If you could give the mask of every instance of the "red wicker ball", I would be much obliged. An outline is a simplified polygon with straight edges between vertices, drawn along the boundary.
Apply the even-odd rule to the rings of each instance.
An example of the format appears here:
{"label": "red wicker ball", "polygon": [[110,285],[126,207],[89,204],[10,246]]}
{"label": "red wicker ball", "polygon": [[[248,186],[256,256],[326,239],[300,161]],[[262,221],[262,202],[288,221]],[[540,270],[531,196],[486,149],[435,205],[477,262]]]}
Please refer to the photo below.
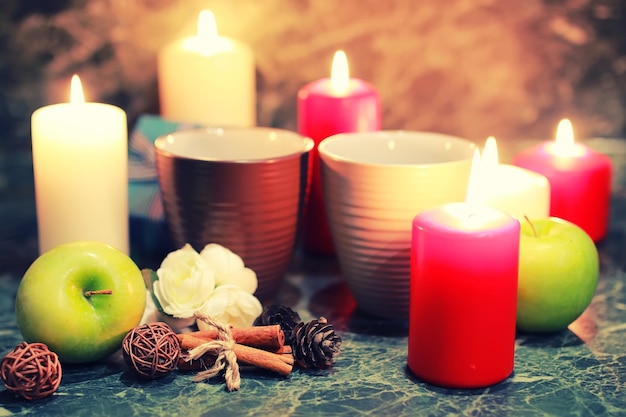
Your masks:
{"label": "red wicker ball", "polygon": [[155,379],[163,377],[176,368],[181,351],[180,341],[170,326],[162,322],[154,322],[135,327],[125,337],[122,343],[122,347],[124,359],[129,368],[135,371],[139,376],[149,379]]}
{"label": "red wicker ball", "polygon": [[48,346],[42,343],[32,343],[22,342],[3,358],[0,364],[0,374],[7,390],[19,395],[28,400],[39,399],[53,394],[59,387],[62,376],[62,369],[57,354],[49,350]]}

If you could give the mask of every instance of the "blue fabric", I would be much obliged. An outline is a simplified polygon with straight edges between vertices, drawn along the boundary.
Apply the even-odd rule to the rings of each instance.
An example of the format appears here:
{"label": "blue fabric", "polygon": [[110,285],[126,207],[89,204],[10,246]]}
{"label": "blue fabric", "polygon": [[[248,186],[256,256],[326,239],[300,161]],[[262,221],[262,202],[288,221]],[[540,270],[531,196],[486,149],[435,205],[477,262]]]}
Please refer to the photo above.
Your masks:
{"label": "blue fabric", "polygon": [[200,126],[184,123],[179,123],[167,120],[155,115],[141,115],[138,120],[131,134],[129,142],[129,206],[131,255],[136,261],[149,262],[149,259],[160,259],[174,248],[168,233],[159,188],[155,161],[154,142],[158,137],[179,130],[194,128]]}

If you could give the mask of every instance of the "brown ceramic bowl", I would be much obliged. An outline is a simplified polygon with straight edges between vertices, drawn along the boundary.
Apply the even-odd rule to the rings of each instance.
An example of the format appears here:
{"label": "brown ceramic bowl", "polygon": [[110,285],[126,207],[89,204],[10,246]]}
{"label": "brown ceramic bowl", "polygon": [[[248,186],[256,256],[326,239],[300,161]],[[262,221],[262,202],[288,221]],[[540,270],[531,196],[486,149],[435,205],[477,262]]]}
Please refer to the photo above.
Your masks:
{"label": "brown ceramic bowl", "polygon": [[272,298],[281,283],[292,256],[298,223],[308,187],[308,156],[314,142],[291,131],[269,128],[255,127],[251,128],[214,128],[180,131],[158,138],[155,143],[157,167],[166,220],[174,242],[180,247],[189,242],[199,252],[207,243],[218,243],[239,255],[248,267],[256,272],[259,283],[256,296],[263,301]]}

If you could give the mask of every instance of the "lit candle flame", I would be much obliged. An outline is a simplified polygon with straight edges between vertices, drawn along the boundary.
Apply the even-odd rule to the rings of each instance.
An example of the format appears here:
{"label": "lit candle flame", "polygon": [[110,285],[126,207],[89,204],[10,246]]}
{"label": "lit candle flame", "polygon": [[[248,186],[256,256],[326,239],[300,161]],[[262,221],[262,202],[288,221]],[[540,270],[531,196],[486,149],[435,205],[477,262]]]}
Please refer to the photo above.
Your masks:
{"label": "lit candle flame", "polygon": [[331,73],[331,85],[332,89],[335,94],[343,94],[347,91],[349,83],[349,69],[347,60],[347,56],[343,50],[337,50],[334,55],[332,64]]}
{"label": "lit candle flame", "polygon": [[484,173],[484,167],[480,152],[477,147],[474,152],[470,173],[468,187],[466,197],[466,203],[473,205],[479,205],[484,204],[485,198]]}
{"label": "lit candle flame", "polygon": [[492,136],[487,138],[482,154],[477,147],[474,152],[466,197],[466,202],[472,205],[480,205],[485,203],[486,197],[486,188],[490,177],[496,175],[495,170],[498,166],[499,162],[496,139]]}
{"label": "lit candle flame", "polygon": [[584,153],[584,148],[575,143],[572,122],[568,119],[562,119],[557,126],[556,139],[552,147],[552,152],[558,156],[563,157],[567,157],[580,155]]}
{"label": "lit candle flame", "polygon": [[497,145],[495,137],[491,136],[486,139],[481,160],[483,165],[486,169],[490,169],[498,166],[499,162],[498,152]]}
{"label": "lit candle flame", "polygon": [[557,128],[556,139],[556,147],[560,149],[566,150],[572,147],[574,143],[574,135],[572,123],[569,119],[562,119],[559,123]]}
{"label": "lit candle flame", "polygon": [[80,79],[78,75],[74,74],[71,79],[70,94],[70,103],[85,103],[84,95]]}
{"label": "lit candle flame", "polygon": [[198,43],[203,49],[208,52],[218,36],[216,21],[213,13],[209,10],[205,9],[200,12],[198,19],[197,33]]}

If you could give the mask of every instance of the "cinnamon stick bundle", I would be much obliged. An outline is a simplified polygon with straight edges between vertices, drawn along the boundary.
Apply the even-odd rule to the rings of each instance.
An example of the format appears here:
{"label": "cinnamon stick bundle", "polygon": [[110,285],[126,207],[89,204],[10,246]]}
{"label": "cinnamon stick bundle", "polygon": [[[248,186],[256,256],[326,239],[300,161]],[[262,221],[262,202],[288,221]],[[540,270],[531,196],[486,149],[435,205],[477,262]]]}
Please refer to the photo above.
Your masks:
{"label": "cinnamon stick bundle", "polygon": [[[269,351],[275,351],[284,346],[285,336],[279,324],[274,325],[257,326],[242,328],[231,328],[231,334],[236,343]],[[202,339],[209,340],[217,340],[219,332],[217,328],[206,329],[178,335],[181,336],[188,335]]]}
{"label": "cinnamon stick bundle", "polygon": [[[293,369],[294,359],[289,346],[286,350],[284,346],[276,350],[282,353],[276,353],[254,347],[241,344],[237,342],[233,344],[233,350],[239,363],[244,364],[251,365],[277,373],[281,375],[289,375]],[[211,355],[204,355],[201,359],[188,362],[183,359],[179,359],[179,368],[182,370],[197,370],[211,365],[215,358]],[[188,351],[210,341],[195,336],[191,333],[177,334],[181,344],[182,351]]]}

